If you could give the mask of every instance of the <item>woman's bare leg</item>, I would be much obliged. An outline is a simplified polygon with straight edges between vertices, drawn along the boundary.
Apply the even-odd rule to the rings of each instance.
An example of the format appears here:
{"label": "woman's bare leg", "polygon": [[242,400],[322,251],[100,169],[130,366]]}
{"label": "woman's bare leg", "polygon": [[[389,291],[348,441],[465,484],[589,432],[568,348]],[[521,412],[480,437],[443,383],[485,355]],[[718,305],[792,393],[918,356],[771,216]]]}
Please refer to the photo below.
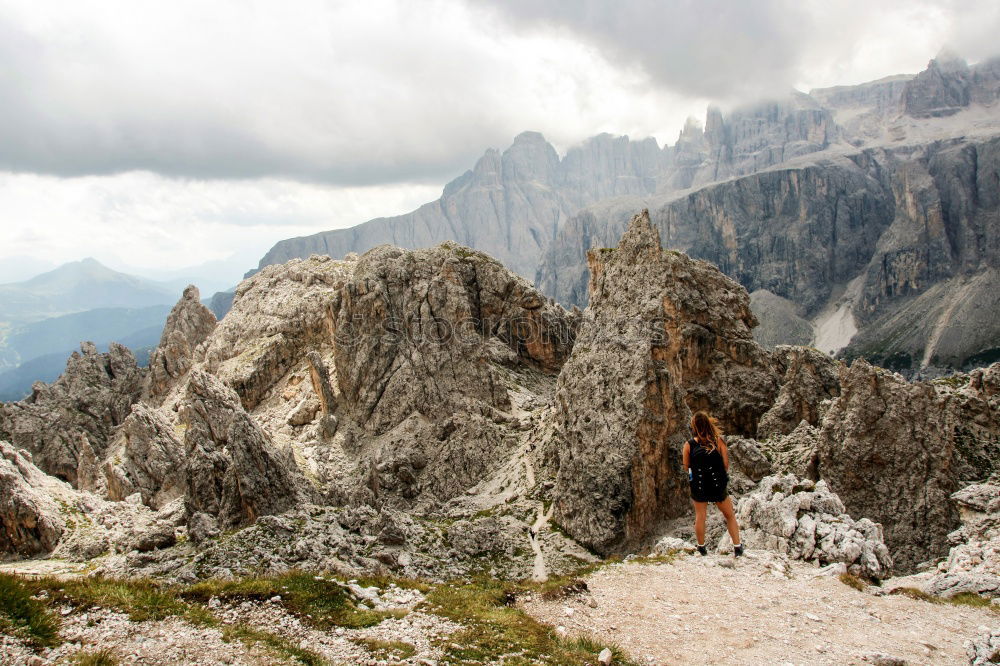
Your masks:
{"label": "woman's bare leg", "polygon": [[693,501],[695,512],[695,533],[698,545],[704,545],[705,543],[706,522],[707,512],[707,502],[701,502]]}
{"label": "woman's bare leg", "polygon": [[[723,502],[716,503],[716,505],[721,511],[726,521],[728,532],[734,545],[741,544],[740,537],[740,532],[737,520],[734,511],[731,498],[727,497]],[[704,534],[704,517],[703,515],[702,530],[702,534]]]}

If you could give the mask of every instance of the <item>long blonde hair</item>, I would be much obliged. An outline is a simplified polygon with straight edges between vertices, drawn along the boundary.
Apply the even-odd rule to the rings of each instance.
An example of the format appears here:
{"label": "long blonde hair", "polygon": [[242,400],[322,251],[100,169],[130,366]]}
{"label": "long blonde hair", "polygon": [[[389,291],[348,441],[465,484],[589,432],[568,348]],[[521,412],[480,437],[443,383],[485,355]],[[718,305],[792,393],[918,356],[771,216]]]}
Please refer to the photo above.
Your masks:
{"label": "long blonde hair", "polygon": [[696,411],[692,417],[690,427],[692,432],[702,445],[710,451],[714,451],[721,446],[721,429],[716,419],[708,414],[704,411]]}

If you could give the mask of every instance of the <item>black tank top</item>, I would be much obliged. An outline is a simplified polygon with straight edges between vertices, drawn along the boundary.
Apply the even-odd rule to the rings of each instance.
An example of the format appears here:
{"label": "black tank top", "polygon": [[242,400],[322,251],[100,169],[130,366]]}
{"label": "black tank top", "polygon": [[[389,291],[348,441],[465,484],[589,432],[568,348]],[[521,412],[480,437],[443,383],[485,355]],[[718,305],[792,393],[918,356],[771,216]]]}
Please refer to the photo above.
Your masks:
{"label": "black tank top", "polygon": [[721,479],[725,474],[725,465],[721,453],[717,446],[713,451],[703,446],[693,438],[689,442],[689,459],[690,467],[696,476],[699,471],[708,472],[716,472]]}

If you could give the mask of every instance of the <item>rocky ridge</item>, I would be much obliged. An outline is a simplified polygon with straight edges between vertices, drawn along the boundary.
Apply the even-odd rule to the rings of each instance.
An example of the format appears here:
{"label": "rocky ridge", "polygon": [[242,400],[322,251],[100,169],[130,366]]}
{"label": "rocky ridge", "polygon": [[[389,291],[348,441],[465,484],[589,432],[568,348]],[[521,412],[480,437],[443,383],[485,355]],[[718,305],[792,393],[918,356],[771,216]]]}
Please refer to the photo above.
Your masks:
{"label": "rocky ridge", "polygon": [[36,383],[32,395],[22,401],[14,403],[0,403],[0,437],[32,454],[34,463],[45,472],[82,488],[99,489],[104,483],[97,464],[102,460],[116,427],[126,420],[133,404],[139,400],[146,371],[138,367],[132,353],[125,347],[112,343],[107,353],[98,353],[93,343],[82,343],[80,353],[74,352],[68,360],[65,373],[51,384]]}
{"label": "rocky ridge", "polygon": [[563,304],[583,307],[587,301],[587,251],[616,245],[635,209],[648,208],[666,246],[712,262],[754,294],[762,293],[758,342],[806,344],[926,376],[996,361],[998,330],[982,313],[995,310],[999,264],[993,242],[997,217],[995,163],[1000,59],[969,65],[952,54],[941,53],[917,76],[896,76],[864,84],[816,90],[726,111],[710,107],[703,124],[690,120],[672,146],[601,135],[570,149],[562,159],[538,133],[522,133],[503,154],[490,149],[473,169],[446,186],[440,199],[404,216],[373,220],[359,226],[279,243],[261,260],[260,267],[319,252],[339,257],[387,242],[416,249],[451,239],[489,253],[536,283],[542,292]]}
{"label": "rocky ridge", "polygon": [[[484,571],[497,578],[543,578],[598,559],[593,555],[624,554],[691,537],[687,493],[678,455],[692,410],[707,409],[720,418],[730,443],[733,491],[748,543],[754,551],[779,553],[778,568],[837,566],[874,581],[896,573],[937,572],[919,583],[946,595],[967,590],[996,595],[993,519],[961,525],[963,506],[994,516],[990,476],[996,474],[1000,364],[947,381],[913,382],[860,360],[849,365],[806,347],[763,348],[752,339],[756,321],[747,291],[715,266],[663,248],[650,213],[635,215],[618,247],[590,252],[590,304],[584,312],[565,310],[485,254],[451,243],[416,251],[384,246],[340,262],[320,256],[267,267],[240,285],[231,313],[199,340],[210,321],[186,293],[174,312],[193,312],[204,327],[177,326],[159,355],[184,360],[158,379],[125,363],[128,352],[78,354],[58,383],[35,391],[44,398],[2,406],[5,428],[23,438],[3,448],[0,483],[11,500],[0,504],[2,543],[7,557],[50,556],[85,561],[99,574],[184,582],[302,569],[355,575],[385,572],[444,581]],[[101,446],[66,450],[64,439],[31,437],[42,422],[88,432]],[[77,475],[60,481],[32,460],[60,461]],[[713,549],[727,550],[718,517],[708,526]],[[81,394],[106,411],[76,414]]]}

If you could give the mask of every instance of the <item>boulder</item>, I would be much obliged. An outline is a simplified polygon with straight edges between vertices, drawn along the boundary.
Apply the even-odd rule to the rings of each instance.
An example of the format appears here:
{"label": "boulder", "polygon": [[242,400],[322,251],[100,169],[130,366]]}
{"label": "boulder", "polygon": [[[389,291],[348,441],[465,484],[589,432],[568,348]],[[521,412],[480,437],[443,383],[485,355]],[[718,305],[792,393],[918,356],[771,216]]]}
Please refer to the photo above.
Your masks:
{"label": "boulder", "polygon": [[945,559],[938,566],[924,586],[924,590],[931,594],[948,597],[963,593],[970,593],[993,597],[1000,597],[1000,485],[993,483],[971,485],[953,494],[952,498],[959,506],[962,517],[962,526],[947,536],[953,546]]}
{"label": "boulder", "polygon": [[174,526],[164,521],[153,521],[135,534],[130,544],[131,548],[140,552],[146,552],[158,549],[167,548],[176,544],[176,536]]}
{"label": "boulder", "polygon": [[756,483],[766,476],[772,474],[772,464],[755,440],[743,438],[728,438],[727,442],[730,465],[730,472],[737,471],[743,474],[751,481]]}
{"label": "boulder", "polygon": [[971,640],[966,643],[966,653],[968,657],[970,666],[984,666],[1000,662],[1000,630],[990,630],[982,632]]}
{"label": "boulder", "polygon": [[0,557],[8,556],[31,557],[47,554],[55,548],[67,526],[59,506],[43,489],[46,485],[59,482],[46,475],[32,463],[30,455],[17,449],[8,442],[0,441]]}
{"label": "boulder", "polygon": [[[751,549],[760,548],[778,551],[794,559],[815,562],[820,566],[838,562],[844,563],[850,573],[872,579],[886,578],[892,568],[892,559],[883,540],[882,526],[865,518],[855,520],[847,514],[839,497],[822,481],[800,480],[791,475],[764,477],[755,491],[737,501],[736,512],[741,528],[741,541]],[[727,534],[720,545],[721,549],[732,548]]]}

